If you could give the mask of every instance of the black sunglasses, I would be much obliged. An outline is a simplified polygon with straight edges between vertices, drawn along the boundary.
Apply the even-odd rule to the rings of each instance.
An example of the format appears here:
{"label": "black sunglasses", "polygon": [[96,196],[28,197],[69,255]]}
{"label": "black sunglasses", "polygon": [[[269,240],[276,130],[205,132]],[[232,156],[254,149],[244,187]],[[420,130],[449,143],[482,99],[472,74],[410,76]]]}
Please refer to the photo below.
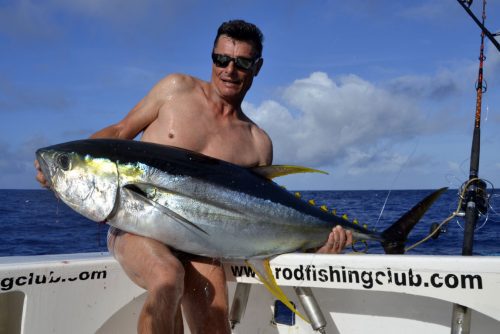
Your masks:
{"label": "black sunglasses", "polygon": [[248,59],[250,58],[239,57],[233,58],[229,56],[220,54],[212,53],[212,60],[216,67],[224,68],[227,67],[231,61],[233,61],[236,67],[243,70],[248,70],[261,58]]}

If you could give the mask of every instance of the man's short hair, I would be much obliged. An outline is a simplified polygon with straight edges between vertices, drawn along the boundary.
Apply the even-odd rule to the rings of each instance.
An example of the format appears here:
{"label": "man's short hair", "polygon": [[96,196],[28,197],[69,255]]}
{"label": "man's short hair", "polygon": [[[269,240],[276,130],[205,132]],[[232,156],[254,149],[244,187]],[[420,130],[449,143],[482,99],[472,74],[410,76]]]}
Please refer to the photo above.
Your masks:
{"label": "man's short hair", "polygon": [[262,56],[263,42],[264,37],[262,33],[259,28],[255,25],[251,23],[247,22],[243,20],[231,20],[220,24],[222,25],[218,28],[217,35],[214,42],[214,49],[216,45],[218,40],[221,35],[225,35],[233,39],[240,41],[244,41],[252,43],[256,52],[255,58],[258,58]]}

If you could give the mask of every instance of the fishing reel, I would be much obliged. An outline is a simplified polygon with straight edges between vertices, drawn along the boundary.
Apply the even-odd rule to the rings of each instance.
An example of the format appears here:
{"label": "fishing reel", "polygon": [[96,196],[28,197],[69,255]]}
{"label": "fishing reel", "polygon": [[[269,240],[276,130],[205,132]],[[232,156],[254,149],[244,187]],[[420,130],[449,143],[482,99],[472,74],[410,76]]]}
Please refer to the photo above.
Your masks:
{"label": "fishing reel", "polygon": [[487,187],[486,182],[481,179],[478,179],[473,181],[469,181],[469,184],[466,189],[463,190],[464,195],[461,204],[460,211],[465,213],[469,202],[474,202],[479,215],[486,215],[488,208],[489,196],[486,189]]}
{"label": "fishing reel", "polygon": [[486,189],[487,187],[486,182],[481,179],[471,179],[462,185],[460,192],[460,196],[459,209],[448,219],[441,223],[432,223],[430,227],[429,236],[433,239],[437,239],[441,233],[447,233],[446,227],[450,218],[454,216],[465,217],[468,204],[472,202],[475,206],[476,211],[478,216],[486,216],[489,205],[489,196]]}

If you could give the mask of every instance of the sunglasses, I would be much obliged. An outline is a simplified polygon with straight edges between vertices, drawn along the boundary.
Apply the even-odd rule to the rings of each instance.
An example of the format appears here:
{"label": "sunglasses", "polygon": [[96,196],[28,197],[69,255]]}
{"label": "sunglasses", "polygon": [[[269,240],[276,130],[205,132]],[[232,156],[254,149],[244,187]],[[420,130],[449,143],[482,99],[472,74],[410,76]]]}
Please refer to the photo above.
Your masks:
{"label": "sunglasses", "polygon": [[227,67],[232,60],[238,69],[244,70],[246,71],[250,69],[260,58],[251,59],[242,57],[239,57],[233,58],[229,56],[220,54],[212,53],[212,60],[216,67],[224,68]]}

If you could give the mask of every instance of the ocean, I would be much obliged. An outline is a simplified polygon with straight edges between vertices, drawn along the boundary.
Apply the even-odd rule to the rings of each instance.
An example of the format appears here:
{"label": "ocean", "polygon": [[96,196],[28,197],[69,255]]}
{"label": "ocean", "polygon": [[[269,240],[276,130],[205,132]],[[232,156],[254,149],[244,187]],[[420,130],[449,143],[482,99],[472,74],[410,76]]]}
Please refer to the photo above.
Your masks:
{"label": "ocean", "polygon": [[[107,251],[106,244],[107,225],[98,224],[87,219],[72,210],[54,196],[50,190],[0,190],[0,225],[2,230],[0,246],[0,256],[10,256],[99,252]],[[371,191],[304,191],[300,194],[304,200],[314,199],[317,205],[325,205],[331,209],[335,208],[338,214],[347,214],[350,220],[356,219],[363,224],[367,224],[368,228],[382,231],[425,196],[432,190],[411,190]],[[500,255],[500,190],[491,194],[488,215],[480,219],[477,226],[473,251],[474,255]],[[455,218],[449,222],[439,238],[430,240],[409,251],[409,254],[452,255],[461,255],[463,239],[463,219]],[[458,190],[448,190],[426,214],[410,235],[408,246],[427,236],[432,223],[440,223],[456,209],[458,201]],[[379,244],[373,242],[368,245],[367,253],[384,253]]]}

